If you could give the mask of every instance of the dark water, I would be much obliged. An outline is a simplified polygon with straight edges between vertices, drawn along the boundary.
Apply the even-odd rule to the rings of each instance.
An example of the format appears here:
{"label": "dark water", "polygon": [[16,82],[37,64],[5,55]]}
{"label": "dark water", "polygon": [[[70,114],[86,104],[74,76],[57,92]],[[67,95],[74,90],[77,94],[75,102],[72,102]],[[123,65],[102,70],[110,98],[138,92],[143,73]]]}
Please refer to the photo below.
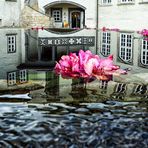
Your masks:
{"label": "dark water", "polygon": [[4,101],[0,103],[0,148],[66,148],[148,148],[148,110],[147,87],[143,86],[133,86],[134,89],[131,93],[134,97],[127,96],[127,90],[126,85],[121,84],[117,84],[108,97],[108,86],[105,84],[97,85],[88,85],[86,90],[84,89],[84,85],[79,81],[65,84],[66,81],[61,82],[60,78],[52,74],[46,74],[45,83],[45,88],[35,91],[30,91],[31,101],[15,101]]}
{"label": "dark water", "polygon": [[66,147],[75,148],[88,147],[92,148],[117,147],[124,148],[135,147],[139,148],[141,147],[146,148],[148,145],[148,112],[147,103],[131,102],[108,101],[103,103],[83,103],[78,105],[58,103],[53,103],[41,105],[37,104],[15,103],[0,103],[0,147],[5,147],[9,148],[13,147],[40,148],[40,147],[47,148],[45,147],[53,148],[58,147],[56,148]]}

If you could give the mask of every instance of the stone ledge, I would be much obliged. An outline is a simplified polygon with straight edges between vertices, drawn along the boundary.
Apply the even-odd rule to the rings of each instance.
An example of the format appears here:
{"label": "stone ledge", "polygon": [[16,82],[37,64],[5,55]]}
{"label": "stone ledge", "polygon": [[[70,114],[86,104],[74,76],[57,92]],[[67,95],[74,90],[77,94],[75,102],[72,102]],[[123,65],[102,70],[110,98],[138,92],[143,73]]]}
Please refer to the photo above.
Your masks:
{"label": "stone ledge", "polygon": [[30,91],[39,89],[44,88],[44,83],[40,81],[29,81],[28,83],[12,86],[8,87],[7,84],[7,80],[0,80],[0,94],[3,94],[10,93],[10,92],[14,94],[21,93],[26,93]]}

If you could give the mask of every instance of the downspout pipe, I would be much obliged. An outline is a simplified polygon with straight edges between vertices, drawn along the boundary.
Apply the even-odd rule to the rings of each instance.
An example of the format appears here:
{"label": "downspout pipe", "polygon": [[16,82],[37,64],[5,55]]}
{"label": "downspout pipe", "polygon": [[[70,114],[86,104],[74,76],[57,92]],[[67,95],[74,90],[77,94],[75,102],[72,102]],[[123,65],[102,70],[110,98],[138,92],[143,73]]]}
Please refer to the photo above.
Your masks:
{"label": "downspout pipe", "polygon": [[99,27],[98,29],[99,25],[98,23],[100,22],[98,22],[99,20],[99,7],[98,9],[99,5],[99,1],[98,3],[99,0],[96,0],[96,54],[98,54],[98,35]]}

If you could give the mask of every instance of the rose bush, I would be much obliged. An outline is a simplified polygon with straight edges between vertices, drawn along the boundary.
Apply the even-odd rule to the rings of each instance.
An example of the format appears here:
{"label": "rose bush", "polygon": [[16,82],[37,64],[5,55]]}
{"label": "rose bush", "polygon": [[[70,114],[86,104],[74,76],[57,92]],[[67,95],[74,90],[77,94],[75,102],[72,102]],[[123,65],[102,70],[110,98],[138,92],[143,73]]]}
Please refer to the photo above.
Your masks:
{"label": "rose bush", "polygon": [[60,75],[64,78],[82,78],[88,81],[93,78],[93,79],[96,78],[102,80],[110,80],[114,74],[115,75],[126,74],[127,72],[127,71],[120,69],[120,67],[113,64],[113,56],[111,55],[107,58],[105,59],[101,58],[97,55],[92,54],[92,52],[88,50],[86,51],[80,50],[77,56],[76,53],[71,53],[68,55],[63,55],[59,61],[60,62],[57,62],[54,69],[56,73]]}

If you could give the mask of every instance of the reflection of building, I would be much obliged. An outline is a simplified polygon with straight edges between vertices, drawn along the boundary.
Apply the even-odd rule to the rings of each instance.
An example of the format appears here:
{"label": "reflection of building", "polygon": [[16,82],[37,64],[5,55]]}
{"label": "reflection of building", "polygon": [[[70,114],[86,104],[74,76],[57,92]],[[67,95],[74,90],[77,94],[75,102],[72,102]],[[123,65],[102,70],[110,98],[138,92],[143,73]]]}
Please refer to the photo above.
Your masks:
{"label": "reflection of building", "polygon": [[20,18],[21,8],[23,7],[23,3],[20,2],[22,1],[17,1],[13,0],[13,1],[8,0],[6,1],[0,1],[0,54],[0,79],[7,79],[8,81],[8,85],[14,85],[26,82],[27,80],[27,71],[25,70],[18,70],[17,67],[20,63],[24,62],[25,58],[24,37],[24,33],[23,29],[19,28],[20,22]]}
{"label": "reflection of building", "polygon": [[61,56],[70,52],[77,52],[81,49],[87,50],[90,49],[94,53],[96,52],[95,48],[96,44],[96,29],[87,29],[90,28],[96,28],[97,20],[97,15],[96,11],[91,11],[97,9],[96,0],[93,4],[90,0],[83,1],[83,0],[76,1],[78,0],[61,1],[49,0],[42,1],[38,0],[38,4],[39,8],[37,11],[42,12],[44,12],[46,16],[50,16],[49,17],[50,24],[49,27],[43,30],[41,28],[39,29],[28,30],[25,35],[26,37],[26,52],[27,50],[26,56],[27,54],[25,65],[30,66],[30,65],[35,66],[50,66],[55,64],[55,61],[59,60]]}
{"label": "reflection of building", "polygon": [[148,29],[148,22],[147,24],[148,16],[148,8],[147,10],[148,4],[148,0],[105,0],[107,1],[100,0],[99,9],[99,28],[102,30],[98,33],[100,42],[99,47],[99,54],[103,56],[104,57],[108,56],[109,54],[113,54],[114,56],[115,63],[124,67],[128,67],[133,69],[133,71],[140,72],[141,70],[146,72],[148,67],[148,41],[144,40],[140,34],[136,31],[141,31],[144,29]]}

